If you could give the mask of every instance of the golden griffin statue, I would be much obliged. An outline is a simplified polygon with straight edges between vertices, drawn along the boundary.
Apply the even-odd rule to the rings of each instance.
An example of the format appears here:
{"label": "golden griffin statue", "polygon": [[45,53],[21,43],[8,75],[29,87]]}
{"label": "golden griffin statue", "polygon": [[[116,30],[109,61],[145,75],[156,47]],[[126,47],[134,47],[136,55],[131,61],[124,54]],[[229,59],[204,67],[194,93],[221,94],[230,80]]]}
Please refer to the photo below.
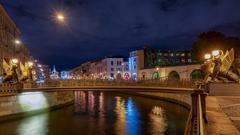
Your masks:
{"label": "golden griffin statue", "polygon": [[238,75],[236,75],[238,74],[233,72],[233,67],[232,67],[234,60],[234,49],[229,50],[231,51],[226,51],[225,55],[223,52],[224,51],[217,51],[217,50],[212,52],[212,57],[210,54],[206,54],[205,57],[207,59],[203,65],[202,67],[203,69],[206,73],[207,74],[204,80],[205,80],[205,83],[212,82],[228,82],[232,81],[240,83],[240,79]]}
{"label": "golden griffin statue", "polygon": [[18,61],[10,60],[8,63],[4,58],[3,60],[3,67],[4,71],[3,76],[3,82],[6,83],[14,83],[19,82],[32,81],[32,65],[31,65],[28,63],[23,64],[21,61],[18,65]]}

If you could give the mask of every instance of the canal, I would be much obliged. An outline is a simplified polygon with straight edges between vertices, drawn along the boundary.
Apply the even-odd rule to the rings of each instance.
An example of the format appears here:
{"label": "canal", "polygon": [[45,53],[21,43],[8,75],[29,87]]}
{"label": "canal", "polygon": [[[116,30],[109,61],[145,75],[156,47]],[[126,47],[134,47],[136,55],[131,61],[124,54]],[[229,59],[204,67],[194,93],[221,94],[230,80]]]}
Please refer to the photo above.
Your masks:
{"label": "canal", "polygon": [[0,122],[0,135],[179,135],[184,134],[184,131],[188,115],[188,110],[181,106],[168,102],[159,100],[136,96],[121,94],[97,92],[75,92],[75,100],[74,104],[63,108],[38,114],[32,116],[6,121]]}

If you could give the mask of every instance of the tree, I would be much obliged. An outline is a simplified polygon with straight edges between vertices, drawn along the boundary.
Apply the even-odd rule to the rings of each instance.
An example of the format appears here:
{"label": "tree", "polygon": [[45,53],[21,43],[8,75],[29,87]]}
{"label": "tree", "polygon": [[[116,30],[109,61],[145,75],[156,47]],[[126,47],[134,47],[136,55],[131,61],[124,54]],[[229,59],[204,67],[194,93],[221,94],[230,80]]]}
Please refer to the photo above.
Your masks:
{"label": "tree", "polygon": [[192,50],[194,59],[200,62],[204,61],[204,54],[213,52],[211,51],[214,50],[223,50],[224,52],[227,50],[231,50],[229,49],[234,48],[235,52],[236,55],[234,56],[238,57],[240,53],[240,39],[235,37],[227,37],[223,34],[219,32],[209,31],[210,32],[202,33],[199,35],[197,40],[193,43]]}

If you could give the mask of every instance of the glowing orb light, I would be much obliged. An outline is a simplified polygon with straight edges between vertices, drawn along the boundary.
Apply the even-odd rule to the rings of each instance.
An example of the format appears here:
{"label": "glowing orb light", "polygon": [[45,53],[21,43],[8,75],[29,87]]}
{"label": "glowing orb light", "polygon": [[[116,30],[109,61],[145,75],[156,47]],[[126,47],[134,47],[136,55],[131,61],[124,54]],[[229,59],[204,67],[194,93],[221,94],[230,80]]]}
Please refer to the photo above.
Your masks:
{"label": "glowing orb light", "polygon": [[216,56],[220,55],[220,51],[218,50],[214,50],[213,52],[212,50],[212,55],[215,56]]}
{"label": "glowing orb light", "polygon": [[204,57],[206,60],[210,59],[211,58],[211,54],[205,54]]}

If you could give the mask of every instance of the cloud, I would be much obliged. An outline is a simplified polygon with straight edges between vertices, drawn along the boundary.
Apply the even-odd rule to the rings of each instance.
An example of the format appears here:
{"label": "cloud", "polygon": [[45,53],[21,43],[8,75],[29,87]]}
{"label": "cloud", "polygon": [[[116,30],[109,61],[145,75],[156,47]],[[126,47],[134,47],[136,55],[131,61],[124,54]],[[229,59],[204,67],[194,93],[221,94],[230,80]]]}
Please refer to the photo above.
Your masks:
{"label": "cloud", "polygon": [[[30,48],[32,53],[35,57],[43,59],[47,64],[57,63],[61,64],[59,59],[67,58],[75,60],[67,63],[67,67],[86,60],[110,54],[117,54],[128,55],[128,51],[134,48],[138,48],[147,43],[149,43],[156,47],[169,49],[167,48],[183,49],[179,47],[184,45],[188,49],[197,35],[201,32],[207,31],[212,29],[222,31],[239,37],[240,33],[238,26],[240,21],[240,0],[181,0],[119,0],[115,1],[111,0],[34,0],[3,0],[7,9],[20,28],[23,34],[23,38]],[[67,25],[63,26],[56,23],[52,17],[55,10],[64,10],[68,16]]]}

